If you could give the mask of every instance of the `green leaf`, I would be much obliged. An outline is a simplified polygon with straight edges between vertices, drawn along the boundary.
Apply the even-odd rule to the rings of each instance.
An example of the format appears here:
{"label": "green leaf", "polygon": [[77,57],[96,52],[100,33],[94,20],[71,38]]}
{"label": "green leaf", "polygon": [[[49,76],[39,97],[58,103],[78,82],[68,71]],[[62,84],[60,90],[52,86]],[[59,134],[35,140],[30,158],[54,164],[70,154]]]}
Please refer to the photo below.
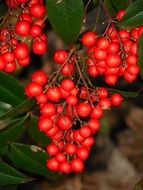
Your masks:
{"label": "green leaf", "polygon": [[110,14],[110,15],[115,16],[118,11],[122,9],[126,9],[128,7],[129,3],[129,1],[127,0],[104,0],[104,3]]}
{"label": "green leaf", "polygon": [[0,186],[0,190],[17,190],[17,185],[10,185],[8,186]]}
{"label": "green leaf", "polygon": [[48,17],[49,20],[52,26],[55,31],[64,41],[68,43],[72,43],[76,41],[79,35],[82,24],[84,12],[84,6],[82,0],[46,0],[46,6]]}
{"label": "green leaf", "polygon": [[0,2],[0,18],[3,18],[4,17],[8,10],[8,8],[4,2]]}
{"label": "green leaf", "polygon": [[122,19],[119,23],[119,25],[123,26],[128,27],[138,26],[143,24],[143,0],[140,0],[136,1],[132,4],[131,5],[126,11],[126,12]]}
{"label": "green leaf", "polygon": [[37,126],[37,121],[36,117],[33,116],[31,119],[28,131],[31,138],[36,142],[44,146],[48,144],[49,144],[50,140],[43,132],[39,131],[38,127]]}
{"label": "green leaf", "polygon": [[143,34],[142,34],[139,40],[138,45],[138,64],[140,68],[140,73],[142,80],[143,78]]}
{"label": "green leaf", "polygon": [[0,161],[0,185],[7,185],[18,184],[25,183],[29,181],[30,181],[27,177],[13,168],[8,165],[2,161]]}
{"label": "green leaf", "polygon": [[17,106],[11,109],[7,112],[1,116],[0,115],[0,120],[3,120],[9,118],[15,117],[26,113],[32,109],[35,104],[35,101],[31,98],[28,99],[24,102]]}
{"label": "green leaf", "polygon": [[0,102],[0,117],[2,115],[12,108],[12,106],[6,103]]}
{"label": "green leaf", "polygon": [[141,91],[134,92],[130,92],[118,90],[117,89],[107,88],[111,93],[120,93],[121,94],[123,98],[134,98],[139,96],[140,92]]}
{"label": "green leaf", "polygon": [[46,168],[46,161],[48,157],[47,153],[43,150],[40,148],[36,146],[30,145],[26,145],[14,143],[10,143],[12,144],[9,144],[10,154],[10,158],[14,165],[17,166],[17,167],[35,174],[38,174],[49,177],[50,178],[55,178],[56,174],[53,173]]}
{"label": "green leaf", "polygon": [[15,78],[10,75],[3,72],[0,72],[0,101],[3,102],[7,103],[13,106],[16,106],[21,103],[25,100],[26,100],[26,96],[24,94],[24,90],[22,86],[20,84]]}
{"label": "green leaf", "polygon": [[23,117],[23,118],[18,119],[9,123],[8,126],[4,127],[6,128],[0,129],[0,144],[6,143],[7,142],[14,141],[21,137],[25,128],[24,127],[24,123],[27,117]]}

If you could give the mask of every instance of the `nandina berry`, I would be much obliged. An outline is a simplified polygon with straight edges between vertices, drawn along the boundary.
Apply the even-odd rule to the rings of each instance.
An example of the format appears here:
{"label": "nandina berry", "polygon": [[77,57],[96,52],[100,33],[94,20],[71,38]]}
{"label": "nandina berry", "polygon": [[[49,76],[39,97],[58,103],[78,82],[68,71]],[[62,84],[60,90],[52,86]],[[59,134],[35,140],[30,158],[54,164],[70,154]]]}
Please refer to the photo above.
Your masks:
{"label": "nandina berry", "polygon": [[83,34],[82,39],[81,38],[82,44],[86,47],[91,47],[95,45],[96,43],[97,37],[95,33],[93,32],[85,32],[87,33]]}
{"label": "nandina berry", "polygon": [[46,134],[47,136],[52,138],[53,137],[57,134],[58,134],[59,130],[59,128],[58,127],[54,125],[53,127],[52,125],[52,128],[50,130],[46,131]]}
{"label": "nandina berry", "polygon": [[12,63],[9,63],[5,66],[4,71],[8,73],[10,73],[16,70],[16,63],[14,62],[10,62]]}
{"label": "nandina berry", "polygon": [[49,102],[47,103],[41,107],[40,112],[41,114],[47,117],[50,117],[56,114],[56,109],[55,105]]}
{"label": "nandina berry", "polygon": [[84,164],[82,160],[78,158],[74,158],[71,163],[71,167],[73,172],[81,172],[84,168]]}
{"label": "nandina berry", "polygon": [[47,98],[52,101],[55,102],[59,100],[60,100],[61,97],[61,93],[59,88],[57,87],[49,87],[46,92]]}
{"label": "nandina berry", "polygon": [[82,160],[86,160],[88,158],[89,154],[89,150],[87,148],[81,147],[77,149],[76,154],[78,158]]}
{"label": "nandina berry", "polygon": [[99,74],[98,69],[95,65],[88,67],[88,71],[87,69],[88,74],[89,74],[94,77],[95,77]]}
{"label": "nandina berry", "polygon": [[41,55],[45,53],[46,53],[47,49],[47,45],[46,41],[42,40],[35,40],[32,45],[32,49],[35,54]]}
{"label": "nandina berry", "polygon": [[97,42],[97,46],[99,49],[106,50],[108,49],[110,43],[109,42],[106,38],[99,38]]}
{"label": "nandina berry", "polygon": [[29,56],[24,59],[19,60],[17,61],[20,66],[25,66],[29,64],[30,64],[30,57]]}
{"label": "nandina berry", "polygon": [[26,87],[28,94],[27,95],[31,97],[35,97],[41,94],[43,90],[41,85],[39,85],[35,83],[31,82],[32,83],[29,83]]}
{"label": "nandina berry", "polygon": [[51,156],[53,156],[58,155],[56,154],[60,151],[59,150],[58,146],[52,143],[53,144],[49,144],[46,148],[47,153]]}
{"label": "nandina berry", "polygon": [[73,106],[77,105],[78,101],[78,98],[76,96],[72,95],[71,95],[67,97],[66,101],[69,105]]}
{"label": "nandina berry", "polygon": [[99,130],[100,126],[100,122],[98,120],[94,119],[90,119],[87,124],[90,129],[91,129],[93,134],[97,132]]}
{"label": "nandina berry", "polygon": [[61,163],[66,161],[66,157],[65,154],[64,154],[60,152],[59,151],[56,155],[56,157],[57,161]]}
{"label": "nandina berry", "polygon": [[39,118],[38,121],[38,128],[42,131],[46,132],[50,130],[52,128],[53,124],[53,123],[52,119],[44,117],[45,116],[43,116]]}
{"label": "nandina berry", "polygon": [[108,55],[106,50],[103,50],[95,48],[94,51],[94,55],[97,60],[101,61],[106,59]]}
{"label": "nandina berry", "polygon": [[117,20],[120,21],[124,15],[125,14],[125,10],[122,10],[122,9],[118,11],[116,15]]}
{"label": "nandina berry", "polygon": [[60,169],[59,169],[62,173],[66,173],[67,174],[71,172],[71,166],[69,162],[65,161],[65,162],[60,163]]}
{"label": "nandina berry", "polygon": [[102,87],[101,87],[99,88],[98,89],[98,95],[100,98],[104,98],[108,97],[108,90],[106,88]]}
{"label": "nandina berry", "polygon": [[112,42],[109,44],[108,51],[110,54],[115,54],[119,52],[120,46],[118,42]]}
{"label": "nandina berry", "polygon": [[65,147],[65,152],[70,155],[74,155],[76,152],[77,148],[75,144],[67,144]]}
{"label": "nandina berry", "polygon": [[111,105],[111,100],[108,98],[102,98],[99,102],[99,104],[98,104],[101,108],[107,110],[105,109],[110,109]]}
{"label": "nandina berry", "polygon": [[117,83],[118,79],[117,75],[106,75],[105,78],[105,82],[109,85],[115,85]]}
{"label": "nandina berry", "polygon": [[103,115],[103,110],[99,107],[95,107],[92,112],[90,117],[96,119],[100,119]]}
{"label": "nandina berry", "polygon": [[47,83],[47,79],[48,79],[47,75],[44,71],[40,70],[35,72],[32,74],[32,82],[33,82],[39,85],[45,85]]}
{"label": "nandina berry", "polygon": [[48,159],[46,164],[47,168],[52,170],[53,171],[59,171],[59,162],[55,159],[57,158],[53,157],[49,159]]}
{"label": "nandina berry", "polygon": [[119,93],[116,93],[111,96],[111,101],[112,105],[117,106],[119,106],[122,102],[123,98],[122,97]]}
{"label": "nandina berry", "polygon": [[81,117],[85,117],[89,116],[92,111],[92,108],[90,104],[86,102],[81,102],[81,103],[77,105],[76,110],[77,114]]}
{"label": "nandina berry", "polygon": [[68,92],[72,91],[74,89],[75,85],[72,79],[68,78],[64,78],[66,79],[63,79],[60,86],[62,87],[60,88],[64,88],[62,89]]}
{"label": "nandina berry", "polygon": [[68,55],[67,51],[63,50],[57,50],[54,54],[54,58],[53,58],[55,62],[59,64],[63,64],[67,59]]}
{"label": "nandina berry", "polygon": [[37,104],[38,104],[42,105],[47,103],[48,100],[46,94],[42,93],[40,95],[36,96],[36,98]]}
{"label": "nandina berry", "polygon": [[112,55],[108,56],[106,60],[106,64],[107,66],[112,68],[120,66],[121,62],[121,57],[117,55]]}
{"label": "nandina berry", "polygon": [[64,75],[69,75],[73,74],[74,68],[74,64],[72,63],[68,63],[62,68],[61,73]]}
{"label": "nandina berry", "polygon": [[3,54],[3,59],[7,62],[14,62],[15,61],[15,57],[13,52],[7,52]]}
{"label": "nandina berry", "polygon": [[22,42],[18,44],[14,50],[14,54],[15,56],[18,60],[22,60],[28,57],[29,56],[29,52],[28,45],[26,43]]}
{"label": "nandina berry", "polygon": [[30,33],[30,28],[31,30],[30,23],[28,21],[24,20],[17,22],[15,26],[15,32],[19,35],[24,37],[29,35]]}
{"label": "nandina berry", "polygon": [[75,130],[73,134],[74,140],[76,142],[82,142],[84,139],[85,138],[81,136],[79,132],[79,130]]}
{"label": "nandina berry", "polygon": [[130,66],[129,64],[126,70],[129,74],[133,75],[137,75],[139,73],[139,69],[138,65],[132,64]]}
{"label": "nandina berry", "polygon": [[65,115],[66,116],[61,116],[57,119],[57,123],[60,128],[60,129],[65,130],[69,129],[70,127],[71,129],[72,123],[71,118],[70,117]]}
{"label": "nandina berry", "polygon": [[92,146],[94,142],[94,138],[93,137],[89,137],[87,138],[82,142],[82,146],[88,148],[90,148]]}
{"label": "nandina berry", "polygon": [[30,33],[34,38],[40,36],[42,34],[42,30],[40,26],[35,24],[33,25],[32,25]]}
{"label": "nandina berry", "polygon": [[44,15],[46,11],[45,7],[44,6],[44,5],[37,3],[33,4],[30,8],[30,14],[34,17],[39,18],[43,16],[44,16]]}
{"label": "nandina berry", "polygon": [[84,138],[85,138],[89,137],[92,133],[92,131],[90,127],[86,126],[82,126],[79,130],[80,135]]}

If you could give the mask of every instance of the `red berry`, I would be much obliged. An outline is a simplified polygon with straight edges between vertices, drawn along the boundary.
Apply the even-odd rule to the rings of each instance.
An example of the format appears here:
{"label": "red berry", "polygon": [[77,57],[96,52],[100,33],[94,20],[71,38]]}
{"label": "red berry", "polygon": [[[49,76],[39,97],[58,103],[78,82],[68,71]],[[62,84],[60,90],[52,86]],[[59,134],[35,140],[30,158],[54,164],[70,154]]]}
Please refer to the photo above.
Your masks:
{"label": "red berry", "polygon": [[87,148],[81,147],[82,148],[78,148],[76,152],[77,157],[81,159],[82,160],[86,160],[88,158],[89,154],[89,150]]}
{"label": "red berry", "polygon": [[47,82],[47,78],[48,80],[47,74],[43,71],[40,70],[35,72],[32,74],[32,82],[33,82],[39,85],[45,85]]}
{"label": "red berry", "polygon": [[15,32],[19,35],[24,37],[29,35],[30,33],[30,28],[31,30],[30,23],[28,21],[24,20],[22,21],[20,21],[16,23],[15,28]]}
{"label": "red berry", "polygon": [[51,129],[53,125],[53,121],[49,118],[44,117],[40,117],[38,120],[38,127],[40,130],[45,132],[50,130]]}
{"label": "red berry", "polygon": [[112,95],[111,98],[112,105],[117,106],[119,106],[122,102],[123,98],[122,97],[119,93],[116,93]]}
{"label": "red berry", "polygon": [[81,39],[84,46],[86,47],[90,47],[95,45],[96,43],[97,37],[95,33],[93,32],[86,32],[82,37],[82,39]]}
{"label": "red berry", "polygon": [[32,45],[32,49],[35,54],[41,55],[45,53],[46,53],[47,49],[47,43],[45,41],[41,40],[38,40],[34,41]]}
{"label": "red berry", "polygon": [[80,117],[88,117],[92,111],[92,108],[90,104],[85,102],[81,102],[81,103],[77,105],[76,109],[77,113]]}
{"label": "red berry", "polygon": [[100,122],[98,120],[94,119],[90,119],[87,124],[88,124],[89,128],[92,130],[93,134],[97,132],[99,130],[100,126]]}
{"label": "red berry", "polygon": [[61,163],[66,161],[66,157],[63,153],[59,152],[58,152],[56,156],[57,161]]}
{"label": "red berry", "polygon": [[49,144],[46,148],[47,152],[50,156],[54,156],[59,152],[59,148],[54,144]]}
{"label": "red berry", "polygon": [[43,16],[44,16],[44,15],[46,11],[45,7],[42,5],[38,3],[33,4],[30,8],[30,14],[34,17],[39,18]]}
{"label": "red berry", "polygon": [[79,131],[80,135],[84,138],[85,138],[89,137],[92,133],[92,129],[91,131],[90,127],[86,126],[82,126]]}
{"label": "red berry", "polygon": [[71,118],[68,116],[60,116],[57,121],[58,126],[63,130],[67,130],[67,129],[71,128],[72,124]]}
{"label": "red berry", "polygon": [[77,149],[76,145],[72,144],[67,144],[65,147],[65,152],[70,155],[74,155],[75,154]]}
{"label": "red berry", "polygon": [[74,158],[76,159],[73,159],[71,163],[71,167],[73,172],[81,172],[84,168],[84,164],[82,160],[78,158]]}
{"label": "red berry", "polygon": [[66,173],[67,174],[71,172],[71,167],[70,163],[69,163],[66,161],[62,163],[60,163],[60,170],[62,173]]}
{"label": "red berry", "polygon": [[61,97],[61,93],[59,88],[57,87],[51,87],[47,89],[46,94],[48,99],[54,102],[58,101],[58,99],[59,101]]}
{"label": "red berry", "polygon": [[18,44],[15,49],[14,52],[15,57],[19,60],[22,60],[28,57],[29,55],[29,50],[27,44],[23,42],[22,42]]}
{"label": "red berry", "polygon": [[39,85],[35,83],[32,82],[30,83],[26,86],[27,92],[28,90],[28,95],[32,96],[30,97],[35,97],[41,94],[43,90],[41,85]]}
{"label": "red berry", "polygon": [[61,89],[62,87],[65,91],[69,92],[74,89],[75,85],[73,81],[71,80],[72,79],[66,78],[62,80],[61,85]]}
{"label": "red berry", "polygon": [[47,167],[48,168],[53,171],[58,171],[59,169],[59,162],[55,159],[57,158],[52,157],[54,158],[51,158],[47,160],[47,165],[46,163]]}
{"label": "red berry", "polygon": [[67,51],[63,50],[57,50],[54,54],[54,58],[53,58],[55,62],[59,64],[63,64],[67,59],[68,55]]}
{"label": "red berry", "polygon": [[41,107],[40,113],[46,117],[50,117],[56,114],[56,109],[55,105],[49,102],[47,103]]}

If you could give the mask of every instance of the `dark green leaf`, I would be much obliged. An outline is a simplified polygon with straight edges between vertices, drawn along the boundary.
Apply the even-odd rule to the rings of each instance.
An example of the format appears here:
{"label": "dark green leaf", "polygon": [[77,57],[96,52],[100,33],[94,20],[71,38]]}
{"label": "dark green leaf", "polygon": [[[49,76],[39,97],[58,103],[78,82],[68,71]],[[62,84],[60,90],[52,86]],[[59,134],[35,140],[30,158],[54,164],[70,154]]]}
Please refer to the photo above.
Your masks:
{"label": "dark green leaf", "polygon": [[48,144],[50,141],[50,140],[43,132],[39,131],[39,129],[37,127],[37,121],[36,117],[32,117],[30,122],[29,129],[28,131],[31,138],[40,144],[44,146]]}
{"label": "dark green leaf", "polygon": [[84,8],[82,0],[46,0],[46,6],[48,17],[49,20],[53,28],[57,33],[64,41],[68,43],[72,43],[75,42],[79,35],[83,19],[84,12]]}
{"label": "dark green leaf", "polygon": [[0,144],[6,143],[7,142],[14,141],[21,137],[23,133],[24,129],[24,123],[27,117],[23,117],[25,118],[21,118],[15,121],[9,123],[8,126],[4,127],[6,128],[0,129]]}
{"label": "dark green leaf", "polygon": [[140,68],[140,73],[142,80],[143,78],[143,34],[142,34],[139,40],[138,45],[138,64]]}
{"label": "dark green leaf", "polygon": [[136,1],[127,9],[125,14],[119,24],[122,26],[130,27],[134,26],[138,26],[143,24],[143,0],[139,0],[137,1]]}
{"label": "dark green leaf", "polygon": [[11,109],[6,113],[1,116],[0,115],[0,120],[2,120],[12,117],[10,118],[14,117],[24,114],[31,110],[35,104],[35,101],[31,98],[28,99],[24,102],[17,106]]}
{"label": "dark green leaf", "polygon": [[4,17],[8,10],[8,8],[4,2],[0,2],[0,18],[3,18]]}
{"label": "dark green leaf", "polygon": [[0,190],[17,190],[17,185],[10,185],[8,186],[0,186]]}
{"label": "dark green leaf", "polygon": [[36,146],[30,145],[25,145],[13,143],[11,143],[10,145],[9,143],[10,153],[10,158],[14,165],[22,169],[30,172],[36,174],[38,174],[46,176],[50,178],[52,178],[56,176],[56,174],[54,174],[46,168],[46,161],[48,157],[47,153],[43,150],[40,148]]}
{"label": "dark green leaf", "polygon": [[134,188],[133,190],[143,190],[143,178]]}
{"label": "dark green leaf", "polygon": [[104,3],[110,14],[110,15],[115,16],[118,11],[122,9],[126,9],[128,7],[129,3],[129,1],[127,0],[104,0]]}
{"label": "dark green leaf", "polygon": [[30,181],[27,177],[13,168],[8,165],[2,161],[0,161],[0,185],[7,185],[18,184],[25,183],[29,181]]}
{"label": "dark green leaf", "polygon": [[0,101],[3,102],[7,103],[13,106],[16,106],[21,103],[25,100],[26,100],[26,96],[24,95],[24,91],[22,86],[20,84],[15,78],[10,75],[3,72],[0,72]]}
{"label": "dark green leaf", "polygon": [[12,108],[12,106],[6,103],[0,102],[0,117],[2,115]]}
{"label": "dark green leaf", "polygon": [[140,93],[140,91],[134,92],[128,92],[115,89],[108,88],[108,90],[112,93],[120,93],[123,97],[124,98],[131,98],[138,97]]}

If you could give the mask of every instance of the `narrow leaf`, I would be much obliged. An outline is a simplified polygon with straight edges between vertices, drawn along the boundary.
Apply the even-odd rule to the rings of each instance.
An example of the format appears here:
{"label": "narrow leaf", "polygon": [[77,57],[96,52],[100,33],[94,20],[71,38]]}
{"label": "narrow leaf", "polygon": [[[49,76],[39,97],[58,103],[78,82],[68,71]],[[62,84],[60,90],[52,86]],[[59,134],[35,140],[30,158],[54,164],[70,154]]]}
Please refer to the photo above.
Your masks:
{"label": "narrow leaf", "polygon": [[14,141],[21,137],[23,133],[24,129],[24,123],[27,117],[22,117],[24,118],[21,118],[15,121],[9,123],[8,126],[4,127],[6,128],[0,129],[0,144],[12,141]]}
{"label": "narrow leaf", "polygon": [[46,161],[48,157],[47,153],[43,150],[40,148],[36,146],[30,145],[26,145],[14,143],[10,143],[12,144],[9,144],[10,152],[10,158],[14,165],[22,169],[30,172],[36,174],[38,174],[52,178],[56,176],[56,174],[54,174],[46,168]]}
{"label": "narrow leaf", "polygon": [[143,0],[138,0],[136,1],[132,4],[130,6],[126,11],[126,12],[122,19],[119,23],[122,27],[123,26],[130,27],[142,25],[143,23]]}
{"label": "narrow leaf", "polygon": [[18,184],[25,183],[29,181],[30,181],[27,177],[13,168],[2,161],[0,161],[0,185],[7,185]]}
{"label": "narrow leaf", "polygon": [[143,34],[142,34],[139,40],[138,45],[138,64],[140,68],[140,73],[142,80],[143,78]]}
{"label": "narrow leaf", "polygon": [[84,8],[83,1],[81,0],[46,0],[46,6],[48,17],[49,20],[52,26],[55,31],[64,41],[68,43],[72,43],[75,42],[79,35],[83,19],[84,12]]}
{"label": "narrow leaf", "polygon": [[0,115],[0,120],[3,120],[9,118],[15,117],[26,113],[32,109],[35,104],[35,101],[31,98],[28,99],[22,103],[15,107],[11,109],[7,112],[1,116]]}
{"label": "narrow leaf", "polygon": [[25,100],[26,100],[26,96],[24,95],[24,91],[22,86],[20,85],[19,81],[15,79],[15,78],[10,75],[3,72],[0,72],[0,101],[3,102],[7,103],[13,106],[16,106],[21,103]]}

